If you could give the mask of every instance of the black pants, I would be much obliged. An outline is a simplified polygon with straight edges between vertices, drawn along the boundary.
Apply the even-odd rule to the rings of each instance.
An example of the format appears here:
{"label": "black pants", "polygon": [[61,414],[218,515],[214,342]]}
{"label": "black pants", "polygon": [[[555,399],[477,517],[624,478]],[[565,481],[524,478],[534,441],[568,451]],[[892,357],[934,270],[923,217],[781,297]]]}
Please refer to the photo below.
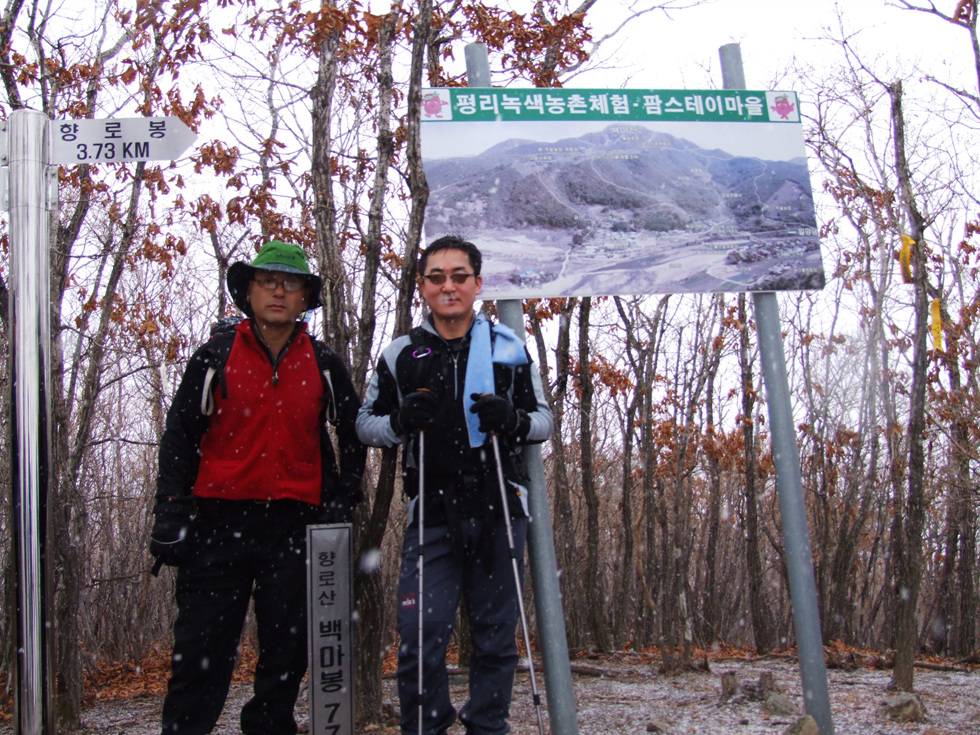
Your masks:
{"label": "black pants", "polygon": [[163,709],[163,734],[200,735],[210,733],[221,713],[228,692],[242,628],[250,597],[254,597],[259,650],[252,698],[241,712],[241,731],[247,735],[295,735],[297,728],[293,715],[300,683],[307,667],[305,584],[306,576],[305,525],[313,520],[313,507],[292,501],[262,503],[231,501],[204,501],[192,529],[193,554],[177,572],[178,615],[174,629],[174,646],[171,677]]}
{"label": "black pants", "polygon": [[[424,535],[423,602],[423,732],[427,735],[443,735],[455,720],[457,714],[451,702],[445,658],[461,596],[465,597],[472,645],[468,699],[458,715],[469,735],[503,735],[510,732],[508,720],[515,671],[518,663],[515,633],[519,615],[517,593],[503,519],[466,519],[460,524],[461,543],[467,548],[476,549],[484,532],[490,533],[489,562],[456,549],[446,526],[426,527]],[[401,640],[398,658],[398,689],[401,707],[401,731],[406,735],[418,733],[419,691],[418,668],[419,647],[418,552],[418,527],[414,524],[406,528],[399,585],[398,627]],[[528,519],[515,517],[512,521],[519,575],[523,575],[523,557]]]}

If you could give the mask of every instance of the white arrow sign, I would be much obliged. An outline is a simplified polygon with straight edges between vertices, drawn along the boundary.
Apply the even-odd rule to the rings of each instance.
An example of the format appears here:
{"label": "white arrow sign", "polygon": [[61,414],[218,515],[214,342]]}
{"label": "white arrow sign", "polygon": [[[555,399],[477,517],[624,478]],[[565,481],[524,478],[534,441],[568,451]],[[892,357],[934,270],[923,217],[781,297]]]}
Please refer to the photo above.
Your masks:
{"label": "white arrow sign", "polygon": [[183,152],[197,137],[178,117],[160,117],[54,120],[50,122],[50,163],[63,165],[104,162],[131,162],[161,160],[172,160],[180,156]]}

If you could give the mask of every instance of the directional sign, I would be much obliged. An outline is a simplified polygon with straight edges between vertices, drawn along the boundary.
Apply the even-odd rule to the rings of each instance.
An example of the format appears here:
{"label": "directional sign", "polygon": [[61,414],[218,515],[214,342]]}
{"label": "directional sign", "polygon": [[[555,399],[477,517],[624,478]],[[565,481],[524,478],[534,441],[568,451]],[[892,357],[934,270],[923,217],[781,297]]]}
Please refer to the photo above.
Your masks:
{"label": "directional sign", "polygon": [[116,118],[96,119],[54,120],[50,122],[50,136],[51,144],[50,163],[67,165],[85,163],[112,162],[130,162],[177,159],[197,137],[178,117],[165,117]]}

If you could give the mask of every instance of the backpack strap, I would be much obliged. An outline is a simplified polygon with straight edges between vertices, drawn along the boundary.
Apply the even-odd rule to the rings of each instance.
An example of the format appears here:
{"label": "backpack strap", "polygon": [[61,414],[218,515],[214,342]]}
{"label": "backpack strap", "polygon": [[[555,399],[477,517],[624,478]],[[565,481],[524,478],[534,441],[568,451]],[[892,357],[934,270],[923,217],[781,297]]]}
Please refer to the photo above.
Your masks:
{"label": "backpack strap", "polygon": [[212,336],[208,342],[206,355],[207,365],[200,401],[200,410],[203,416],[211,416],[214,410],[214,391],[217,385],[221,385],[224,397],[227,397],[227,387],[223,379],[225,366],[229,357],[235,338],[235,323],[229,324],[219,324],[212,328]]}
{"label": "backpack strap", "polygon": [[213,381],[218,371],[214,366],[209,365],[206,372],[202,391],[200,407],[202,415],[207,416],[211,416],[214,409],[214,402],[211,387]]}
{"label": "backpack strap", "polygon": [[336,397],[332,379],[331,366],[335,358],[333,353],[327,345],[316,339],[311,338],[315,357],[322,380],[324,393],[325,419],[335,427],[339,420]]}
{"label": "backpack strap", "polygon": [[336,426],[338,422],[338,414],[335,395],[331,375],[329,369],[321,369],[321,375],[323,376],[324,384],[325,413],[327,421]]}

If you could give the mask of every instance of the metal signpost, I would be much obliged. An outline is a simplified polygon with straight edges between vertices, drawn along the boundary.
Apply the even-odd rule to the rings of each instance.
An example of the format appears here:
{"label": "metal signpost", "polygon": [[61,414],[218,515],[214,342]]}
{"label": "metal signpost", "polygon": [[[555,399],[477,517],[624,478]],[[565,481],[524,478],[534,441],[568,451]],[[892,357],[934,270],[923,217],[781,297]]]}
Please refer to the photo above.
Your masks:
{"label": "metal signpost", "polygon": [[[532,579],[534,586],[538,628],[540,633],[549,720],[552,732],[564,735],[578,735],[576,709],[562,604],[547,489],[540,445],[529,445],[524,452],[529,476],[528,503],[531,519],[528,532]],[[490,87],[489,63],[486,46],[480,42],[466,45],[465,54],[469,86]],[[498,313],[502,321],[524,340],[525,330],[522,302],[518,300],[502,300],[497,302]]]}
{"label": "metal signpost", "polygon": [[47,518],[46,507],[50,438],[50,387],[48,253],[49,216],[56,203],[49,195],[46,179],[47,116],[38,112],[22,109],[11,113],[7,130],[8,159],[7,182],[11,250],[10,297],[11,345],[10,349],[11,463],[16,569],[16,725],[18,734],[53,733],[53,713],[50,704],[51,641],[45,545]]}
{"label": "metal signpost", "polygon": [[353,731],[353,679],[352,580],[353,536],[351,523],[307,526],[308,578],[307,582],[309,669],[310,735],[351,735]]}
{"label": "metal signpost", "polygon": [[123,119],[50,121],[42,112],[21,109],[12,112],[0,144],[0,198],[10,213],[10,304],[11,460],[16,571],[15,588],[17,612],[16,732],[22,735],[41,735],[55,732],[51,693],[51,619],[47,597],[46,506],[50,468],[50,352],[49,223],[58,204],[57,170],[52,164],[170,160],[178,157],[196,137],[179,119],[170,117]]}
{"label": "metal signpost", "polygon": [[[830,707],[818,604],[806,512],[803,497],[799,451],[797,446],[776,295],[772,292],[752,293],[767,400],[783,537],[806,712],[814,718],[822,735],[834,735],[834,726]],[[739,44],[729,44],[719,49],[724,85],[726,89],[746,87]]]}

